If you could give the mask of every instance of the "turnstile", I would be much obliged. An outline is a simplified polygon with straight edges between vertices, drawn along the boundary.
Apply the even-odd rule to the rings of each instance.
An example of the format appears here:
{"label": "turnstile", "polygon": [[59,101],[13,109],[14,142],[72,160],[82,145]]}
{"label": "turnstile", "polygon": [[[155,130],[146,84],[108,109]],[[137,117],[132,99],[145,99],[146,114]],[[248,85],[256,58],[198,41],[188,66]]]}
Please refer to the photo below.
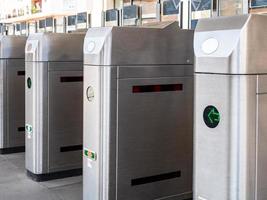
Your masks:
{"label": "turnstile", "polygon": [[24,127],[25,119],[25,90],[24,86],[25,72],[25,53],[24,51],[27,38],[23,36],[0,36],[0,103],[0,153],[3,154],[10,153],[21,152],[25,150],[25,125]]}
{"label": "turnstile", "polygon": [[177,200],[190,198],[192,194],[193,124],[193,36],[193,32],[179,29],[176,22],[147,27],[120,27],[92,28],[88,30],[84,45],[84,177],[84,200],[137,200],[160,199]]}
{"label": "turnstile", "polygon": [[81,174],[82,162],[82,102],[83,68],[83,42],[85,35],[84,33],[67,34],[55,33],[40,33],[30,35],[27,41],[26,48],[26,167],[28,175],[37,181],[41,181],[51,179]]}
{"label": "turnstile", "polygon": [[212,19],[200,20],[196,28],[194,46],[196,58],[195,77],[195,139],[194,151],[195,157],[194,176],[194,200],[265,200],[267,196],[267,124],[265,120],[267,116],[267,63],[266,59],[267,47],[267,37],[265,31],[267,28],[267,16],[259,15],[244,15],[246,16],[226,17]]}

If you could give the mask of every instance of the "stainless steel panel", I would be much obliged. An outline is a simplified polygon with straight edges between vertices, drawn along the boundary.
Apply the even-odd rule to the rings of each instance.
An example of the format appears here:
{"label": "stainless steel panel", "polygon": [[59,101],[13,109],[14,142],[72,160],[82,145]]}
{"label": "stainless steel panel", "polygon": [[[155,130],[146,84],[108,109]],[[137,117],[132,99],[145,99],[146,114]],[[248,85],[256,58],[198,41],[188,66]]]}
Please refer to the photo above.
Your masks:
{"label": "stainless steel panel", "polygon": [[[93,151],[97,153],[97,161],[91,161],[84,155],[83,163],[84,185],[83,183],[84,191],[83,189],[84,199],[115,200],[116,198],[116,152],[117,140],[116,136],[117,132],[117,92],[117,68],[109,66],[104,67],[94,66],[84,66],[84,98],[83,96],[84,105],[83,142],[85,150]],[[87,94],[88,87],[93,88],[93,97],[92,101],[88,101]]]}
{"label": "stainless steel panel", "polygon": [[26,54],[26,87],[27,87],[27,79],[31,77],[32,87],[26,89],[26,126],[30,127],[26,132],[26,169],[37,175],[74,169],[81,168],[82,160],[80,147],[82,144],[82,78],[82,62],[83,56],[82,49],[85,33],[62,34],[58,33],[39,33],[30,35],[25,48]]}
{"label": "stainless steel panel", "polygon": [[6,132],[8,141],[6,147],[10,147],[23,146],[25,145],[25,131],[22,130],[25,126],[25,83],[24,85],[25,79],[25,75],[22,74],[25,73],[25,63],[24,59],[8,59],[6,62],[6,73],[7,88],[6,98],[6,112],[7,122],[6,126],[7,126]]}
{"label": "stainless steel panel", "polygon": [[1,123],[0,121],[1,126],[0,139],[1,143],[0,148],[9,148],[21,146],[24,146],[25,142],[24,136],[24,131],[19,129],[23,129],[25,122],[25,97],[24,92],[25,94],[24,81],[24,76],[19,76],[18,72],[25,72],[25,64],[24,59],[5,59],[0,61],[1,67],[0,66],[1,76],[1,109]]}
{"label": "stainless steel panel", "polygon": [[6,69],[6,60],[0,60],[0,148],[5,148],[7,145],[7,135],[5,134],[7,131],[7,127],[6,125],[7,121],[6,112],[7,108],[6,103],[7,105],[6,95],[3,95],[7,93],[7,88]]}
{"label": "stainless steel panel", "polygon": [[[48,63],[44,62],[26,62],[25,91],[25,97],[26,105],[25,110],[26,116],[25,121],[26,127],[28,126],[32,127],[32,131],[26,131],[26,169],[36,174],[48,173],[48,150],[49,146],[48,141]],[[30,88],[28,88],[27,83],[27,78],[30,78],[32,83]]]}
{"label": "stainless steel panel", "polygon": [[[48,74],[48,100],[49,104],[48,111],[48,141],[49,147],[48,151],[49,159],[49,172],[63,170],[73,169],[77,168],[81,168],[82,162],[82,151],[80,150],[64,152],[61,151],[61,147],[62,148],[70,146],[82,145],[82,121],[83,123],[82,114],[82,88],[83,82],[62,82],[60,81],[62,77],[83,77],[83,71],[70,71],[50,71]],[[73,69],[78,68],[83,65],[80,63],[76,63],[76,67],[73,63],[65,63],[66,66],[72,66]]]}
{"label": "stainless steel panel", "polygon": [[267,75],[259,75],[258,78],[258,87],[257,94],[263,94],[267,93]]}
{"label": "stainless steel panel", "polygon": [[266,199],[267,193],[267,175],[266,171],[267,163],[267,153],[266,155],[267,149],[266,150],[267,144],[267,131],[266,133],[267,128],[267,124],[265,120],[267,115],[267,94],[261,94],[263,95],[258,95],[258,108],[257,106],[258,116],[257,133],[256,138],[257,152],[256,157],[257,155],[257,161],[256,166],[257,164],[256,186],[257,184],[255,199],[259,200],[263,200]]}
{"label": "stainless steel panel", "polygon": [[153,66],[148,66],[150,67],[142,66],[137,66],[139,67],[133,66],[121,66],[119,67],[118,76],[119,79],[132,78],[143,78],[162,77],[168,77],[187,76],[192,76],[194,70],[193,65],[155,65]]}
{"label": "stainless steel panel", "polygon": [[[192,137],[193,129],[191,124],[193,115],[193,98],[192,94],[193,88],[193,81],[192,77],[155,78],[143,79],[120,79],[118,82],[118,108],[117,159],[117,199],[120,200],[132,198],[136,200],[159,199],[170,199],[176,197],[175,199],[183,199],[191,193],[192,189],[192,159],[193,139]],[[163,84],[183,84],[183,91],[160,92],[144,93],[132,93],[132,87],[136,85],[160,85]],[[131,185],[131,181],[138,178],[151,177],[177,171],[181,171],[181,177],[159,181],[138,185]]]}
{"label": "stainless steel panel", "polygon": [[[256,180],[256,123],[257,115],[256,106],[257,100],[256,96],[257,86],[257,76],[235,75],[195,74],[195,81],[194,142],[194,199],[201,200],[205,199],[210,200],[216,199],[217,200],[256,200],[255,196]],[[210,105],[214,105],[218,110],[220,114],[220,122],[216,128],[210,128],[205,125],[203,118],[203,110]]]}
{"label": "stainless steel panel", "polygon": [[200,20],[197,26],[195,34],[194,47],[196,58],[196,72],[230,74],[262,74],[267,72],[267,68],[265,62],[265,56],[267,49],[267,42],[265,34],[262,30],[265,29],[267,16],[263,15],[255,15],[249,15],[230,17],[226,17],[211,19],[204,19]]}
{"label": "stainless steel panel", "polygon": [[[82,105],[81,101],[82,95],[82,81],[74,82],[62,82],[60,78],[69,77],[82,77],[82,73],[81,69],[82,63],[78,62],[59,62],[55,63],[45,62],[26,62],[26,87],[27,87],[27,79],[31,77],[32,83],[32,88],[27,88],[26,91],[26,125],[32,126],[32,133],[28,132],[26,134],[26,168],[33,173],[38,174],[42,174],[72,169],[80,168],[82,160],[81,150],[71,151],[64,151],[60,148],[82,145]],[[63,70],[59,70],[61,66]]]}
{"label": "stainless steel panel", "polygon": [[[193,31],[179,29],[176,23],[165,22],[160,25],[156,24],[152,26],[134,27],[117,27],[95,28],[89,29],[86,36],[84,46],[84,63],[90,65],[141,65],[176,64],[192,64],[194,59],[192,54],[193,50]],[[153,49],[151,46],[153,43]]]}
{"label": "stainless steel panel", "polygon": [[85,33],[73,33],[69,34],[59,33],[37,33],[35,34],[31,34],[28,38],[27,43],[25,48],[26,54],[26,61],[66,61],[64,62],[71,61],[81,61],[83,58],[83,44]]}
{"label": "stainless steel panel", "polygon": [[0,36],[0,58],[6,58],[4,59],[13,58],[19,59],[17,58],[24,59],[25,57],[25,52],[24,50],[27,38],[28,37],[22,36]]}
{"label": "stainless steel panel", "polygon": [[[192,31],[184,31],[177,28],[177,24],[163,23],[159,24],[149,25],[141,27],[133,27],[93,28],[88,31],[84,46],[84,117],[84,161],[84,199],[111,200],[140,199],[160,199],[177,200],[190,198],[192,194],[192,130],[193,72]],[[178,82],[184,84],[182,91],[168,91],[132,94],[133,84],[173,84]],[[152,175],[154,180],[137,185],[133,184],[134,180],[145,178],[150,180]],[[178,174],[168,179],[168,174],[174,170],[176,174],[181,172],[181,178]]]}
{"label": "stainless steel panel", "polygon": [[[131,198],[140,200],[143,199],[186,199],[191,197],[192,179],[192,126],[189,119],[193,117],[192,110],[193,98],[192,93],[193,81],[192,76],[184,77],[175,77],[171,78],[163,77],[144,79],[138,77],[131,79],[118,79],[120,67],[108,66],[85,66],[84,71],[84,150],[95,152],[97,157],[96,161],[91,160],[86,156],[84,156],[84,199],[119,200]],[[133,95],[131,92],[133,84],[166,84],[179,83],[184,84],[184,90],[179,92],[164,92],[160,94],[150,93]],[[131,179],[167,173],[181,170],[182,177],[138,186],[131,186]],[[166,68],[164,65],[164,70],[169,70],[169,74],[172,74],[173,67]],[[146,68],[155,68],[152,66],[146,66]],[[89,86],[92,90],[88,94]],[[164,142],[169,144],[164,146]]]}

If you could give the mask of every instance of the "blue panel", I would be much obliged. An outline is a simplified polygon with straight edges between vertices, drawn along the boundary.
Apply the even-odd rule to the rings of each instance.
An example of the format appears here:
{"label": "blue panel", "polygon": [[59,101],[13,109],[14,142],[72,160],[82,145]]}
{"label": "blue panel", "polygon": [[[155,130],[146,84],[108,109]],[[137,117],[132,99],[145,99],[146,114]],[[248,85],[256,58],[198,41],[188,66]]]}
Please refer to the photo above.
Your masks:
{"label": "blue panel", "polygon": [[108,22],[112,21],[116,21],[119,20],[119,11],[116,9],[109,9],[111,10],[106,10],[106,21]]}
{"label": "blue panel", "polygon": [[163,15],[171,15],[178,14],[179,12],[179,4],[180,0],[167,0],[163,2]]}
{"label": "blue panel", "polygon": [[68,16],[68,26],[71,26],[76,25],[76,15],[71,15],[73,16]]}
{"label": "blue panel", "polygon": [[77,16],[77,21],[78,25],[80,23],[87,23],[87,12],[81,12],[83,13],[78,13]]}
{"label": "blue panel", "polygon": [[211,0],[192,0],[192,4],[191,7],[192,11],[198,11],[207,10],[211,10]]}
{"label": "blue panel", "polygon": [[254,7],[267,7],[267,0],[251,0],[251,5],[252,9]]}
{"label": "blue panel", "polygon": [[123,19],[137,19],[138,17],[138,7],[136,5],[133,5],[129,6],[124,6],[123,9]]}
{"label": "blue panel", "polygon": [[191,20],[191,29],[195,29],[197,25],[198,21],[199,20],[194,19],[196,20]]}

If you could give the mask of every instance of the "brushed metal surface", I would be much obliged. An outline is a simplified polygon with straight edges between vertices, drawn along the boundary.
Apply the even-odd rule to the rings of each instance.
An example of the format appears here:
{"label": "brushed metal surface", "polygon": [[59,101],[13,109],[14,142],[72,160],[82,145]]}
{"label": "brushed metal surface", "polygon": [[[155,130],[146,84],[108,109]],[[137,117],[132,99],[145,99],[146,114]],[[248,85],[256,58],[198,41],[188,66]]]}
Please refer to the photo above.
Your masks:
{"label": "brushed metal surface", "polygon": [[[26,50],[26,124],[31,125],[33,130],[31,134],[29,133],[26,134],[26,169],[35,174],[44,174],[80,168],[82,167],[82,154],[81,150],[62,151],[61,147],[70,147],[82,145],[82,86],[83,82],[80,78],[83,76],[82,51],[83,38],[85,34],[80,33],[70,34],[61,34],[44,33],[31,35],[27,41]],[[77,81],[61,81],[62,77],[79,78]],[[30,77],[32,81],[32,87],[27,89],[27,80]]]}
{"label": "brushed metal surface", "polygon": [[6,112],[6,107],[7,109],[6,102],[6,95],[3,94],[6,94],[6,86],[7,82],[6,75],[6,60],[0,60],[0,98],[0,147],[3,148],[6,146],[7,146],[7,135],[5,134],[7,131],[7,126],[5,125],[7,121]]}
{"label": "brushed metal surface", "polygon": [[267,128],[267,124],[265,121],[267,114],[267,94],[260,94],[262,95],[258,95],[258,105],[257,109],[258,115],[258,120],[257,124],[258,128],[258,132],[256,138],[257,138],[256,142],[257,160],[256,167],[257,165],[256,178],[256,192],[255,199],[259,200],[263,200],[266,199],[267,193],[267,175],[266,171],[267,161],[267,153],[266,155],[267,148],[266,150],[267,144],[267,131],[266,133]]}
{"label": "brushed metal surface", "polygon": [[[265,35],[263,30],[266,25],[266,16],[260,15],[245,15],[247,16],[226,17],[208,20],[200,20],[196,31],[194,44],[196,57],[195,71],[194,128],[194,198],[198,200],[206,199],[207,200],[262,200],[266,199],[267,192],[266,171],[267,164],[266,151],[266,138],[264,117],[266,119],[266,88],[267,80],[265,75],[267,71],[265,57],[267,46]],[[210,128],[204,123],[203,116],[204,109],[210,105],[216,106],[220,114],[220,122],[216,128]],[[218,49],[211,53],[204,53],[202,43],[211,38],[217,40],[219,44]]]}
{"label": "brushed metal surface", "polygon": [[25,57],[25,51],[24,51],[27,38],[26,36],[16,36],[11,35],[9,36],[0,36],[0,59],[8,59],[12,58],[17,59],[24,59]]}
{"label": "brushed metal surface", "polygon": [[[26,88],[25,97],[26,104],[25,111],[25,124],[32,125],[32,133],[26,132],[26,154],[25,158],[26,162],[26,169],[30,171],[35,174],[49,173],[48,172],[48,110],[48,63],[36,62],[26,62],[26,66],[25,87]],[[32,83],[32,89],[27,88],[27,79],[31,77]]]}
{"label": "brushed metal surface", "polygon": [[[265,34],[263,30],[267,27],[266,23],[267,17],[266,15],[260,15],[253,14],[249,15],[217,18],[215,19],[201,19],[198,24],[195,32],[194,41],[194,49],[196,57],[195,72],[228,74],[258,74],[267,73],[267,68],[265,62],[265,57],[267,50],[267,42]],[[201,48],[203,43],[210,38],[216,39],[218,41],[219,45],[218,49],[214,52],[210,54],[205,54]]]}
{"label": "brushed metal surface", "polygon": [[[26,61],[51,61],[49,62],[56,61],[75,61],[79,62],[79,61],[83,60],[83,44],[85,33],[80,32],[78,33],[72,33],[68,34],[60,33],[38,33],[29,35],[25,49],[26,55]],[[35,53],[34,57],[32,57],[32,53]]]}
{"label": "brushed metal surface", "polygon": [[[84,107],[84,114],[83,141],[84,145],[83,172],[84,176],[83,195],[85,200],[142,200],[153,199],[180,200],[192,197],[192,160],[193,154],[192,149],[193,88],[193,70],[192,31],[179,30],[173,23],[163,23],[134,28],[124,27],[102,28],[95,28],[88,30],[84,45]],[[133,86],[140,85],[159,85],[162,84],[183,84],[183,91],[175,91],[143,93],[132,93]],[[135,179],[166,174],[175,171],[181,172],[181,176],[164,180],[156,180],[138,185],[131,184]],[[91,159],[84,152],[95,152],[95,159]]]}
{"label": "brushed metal surface", "polygon": [[24,137],[24,131],[19,131],[18,128],[23,128],[25,120],[25,99],[24,76],[19,76],[18,73],[25,71],[25,55],[24,50],[27,38],[23,36],[1,36],[0,39],[0,72],[1,76],[0,81],[1,94],[0,99],[1,108],[0,109],[0,125],[0,148],[10,148],[15,147],[24,146],[25,142]]}
{"label": "brushed metal surface", "polygon": [[[164,22],[162,26],[154,24],[154,26],[128,27],[116,27],[94,28],[89,29],[86,35],[84,46],[84,63],[90,65],[139,65],[178,64],[192,64],[194,60],[192,52],[193,50],[193,31],[179,29],[176,22],[168,23]],[[90,48],[94,43],[94,49]],[[151,44],[153,44],[153,48],[151,48]]]}
{"label": "brushed metal surface", "polygon": [[25,72],[25,59],[7,59],[6,62],[6,87],[7,85],[6,92],[6,115],[7,119],[6,124],[7,128],[5,133],[3,133],[7,135],[7,148],[14,147],[25,146],[25,131],[19,131],[19,129],[25,127],[25,85],[24,83],[25,79],[25,75],[19,75],[20,72]]}
{"label": "brushed metal surface", "polygon": [[[177,200],[190,198],[192,185],[192,140],[192,121],[193,113],[192,109],[193,99],[192,93],[193,89],[193,80],[192,76],[169,77],[145,78],[118,78],[120,68],[111,66],[84,66],[84,73],[85,82],[84,87],[84,148],[93,151],[97,153],[97,161],[92,161],[84,156],[84,167],[83,171],[84,177],[84,199],[114,200],[131,199],[173,199]],[[155,93],[151,94],[146,93],[142,94],[133,95],[132,90],[132,85],[167,84],[171,84],[178,83],[184,84],[184,90],[179,92],[168,92],[159,94]],[[173,179],[136,186],[131,186],[131,180],[135,178],[167,173],[181,170],[182,176],[179,178]],[[88,101],[86,93],[89,86],[93,87],[94,97],[92,101]],[[173,66],[167,67],[162,65],[162,69],[171,76],[173,70]],[[158,70],[161,66],[137,66],[144,70],[149,68]]]}
{"label": "brushed metal surface", "polygon": [[[193,139],[192,134],[193,130],[192,125],[193,111],[192,107],[193,103],[193,98],[192,94],[193,88],[193,80],[191,75],[187,77],[176,77],[168,78],[160,77],[158,78],[118,79],[118,106],[117,151],[117,199],[130,199],[141,200],[167,198],[169,196],[183,196],[180,194],[190,193],[192,189],[192,159]],[[140,94],[131,92],[134,85],[157,85],[159,84],[183,84],[183,90],[174,92],[144,93]],[[181,170],[181,177],[135,186],[131,185],[132,180],[138,178],[164,174]],[[165,71],[169,70],[165,67]]]}
{"label": "brushed metal surface", "polygon": [[[194,145],[194,198],[198,200],[202,198],[209,200],[223,200],[227,199],[232,200],[255,200],[255,195],[256,159],[256,123],[257,113],[256,108],[257,100],[256,96],[257,84],[257,76],[235,75],[195,74],[195,90]],[[203,119],[203,113],[205,106],[214,105],[220,113],[220,122],[218,127],[212,129],[206,126]]]}
{"label": "brushed metal surface", "polygon": [[[49,160],[49,172],[63,170],[73,169],[77,168],[81,168],[82,164],[82,150],[77,151],[61,152],[59,148],[69,146],[82,145],[82,124],[83,120],[82,115],[82,92],[83,82],[60,82],[60,77],[79,77],[83,76],[83,71],[73,71],[70,70],[66,71],[49,71],[48,76],[48,100],[49,104],[48,111],[48,142],[49,146],[48,150]],[[74,69],[81,67],[83,63],[62,63],[62,65],[68,66]]]}

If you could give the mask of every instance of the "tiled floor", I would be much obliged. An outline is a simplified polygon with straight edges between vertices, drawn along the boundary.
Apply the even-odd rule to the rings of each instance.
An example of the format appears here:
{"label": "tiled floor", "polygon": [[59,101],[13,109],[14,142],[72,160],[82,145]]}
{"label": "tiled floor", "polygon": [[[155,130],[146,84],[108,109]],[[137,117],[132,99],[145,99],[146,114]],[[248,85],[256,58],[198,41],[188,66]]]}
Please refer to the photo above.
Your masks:
{"label": "tiled floor", "polygon": [[44,182],[40,183],[37,183],[31,180],[25,175],[24,160],[24,153],[17,153],[19,154],[0,155],[0,200],[82,200],[82,176]]}

